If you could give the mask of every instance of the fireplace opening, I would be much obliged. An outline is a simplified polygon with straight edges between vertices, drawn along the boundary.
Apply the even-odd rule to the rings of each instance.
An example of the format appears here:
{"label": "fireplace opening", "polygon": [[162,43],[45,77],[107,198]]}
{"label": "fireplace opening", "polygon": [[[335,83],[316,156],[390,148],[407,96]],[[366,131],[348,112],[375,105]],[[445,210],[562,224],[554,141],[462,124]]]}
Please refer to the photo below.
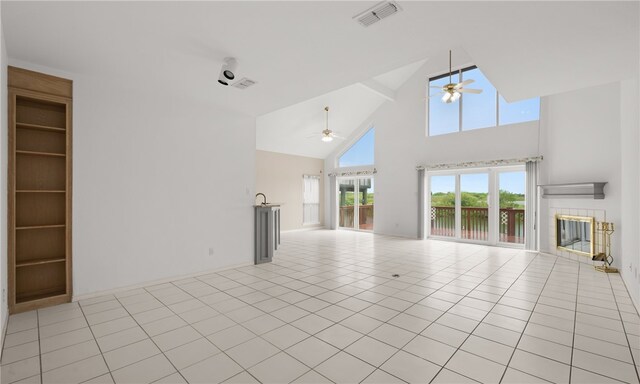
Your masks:
{"label": "fireplace opening", "polygon": [[590,257],[594,255],[595,245],[595,219],[591,217],[556,215],[556,247],[574,253]]}

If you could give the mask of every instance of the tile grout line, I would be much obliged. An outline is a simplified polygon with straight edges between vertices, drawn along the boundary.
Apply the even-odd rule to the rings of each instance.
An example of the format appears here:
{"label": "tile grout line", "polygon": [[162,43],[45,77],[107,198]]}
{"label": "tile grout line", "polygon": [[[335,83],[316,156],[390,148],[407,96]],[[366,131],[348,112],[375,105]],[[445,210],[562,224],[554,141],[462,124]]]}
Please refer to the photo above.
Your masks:
{"label": "tile grout line", "polygon": [[576,282],[576,304],[575,302],[573,329],[571,351],[570,361],[569,378],[569,383],[571,383],[572,374],[573,370],[573,362],[575,345],[576,327],[577,323],[578,305],[579,298],[578,295],[580,291],[580,276],[581,266],[579,262],[578,267],[578,278]]}
{"label": "tile grout line", "polygon": [[36,310],[36,323],[37,327],[38,343],[39,358],[40,384],[43,384],[43,376],[42,357],[41,343],[40,332],[40,328],[39,324],[40,318],[39,320],[40,315],[38,310]]}
{"label": "tile grout line", "polygon": [[[483,317],[468,335],[456,349],[456,350],[447,360],[436,374],[430,381],[431,382],[438,376],[443,369],[447,369],[458,374],[459,373],[449,368],[444,368],[448,363],[458,351],[460,351],[465,342],[472,336],[474,332],[493,309],[498,305],[500,300],[504,297],[510,288],[517,282],[520,277],[524,274],[531,264],[539,255],[532,257],[531,259],[522,270],[505,291],[500,297],[493,305],[491,308]],[[499,269],[495,271],[485,279],[482,281],[484,282],[496,273],[503,267],[513,260],[518,255],[515,255],[502,265]],[[504,368],[503,376],[506,371],[508,367],[508,363]],[[468,377],[462,374],[460,374],[463,376]],[[483,283],[477,284],[479,285]],[[479,356],[483,358],[485,357]]]}
{"label": "tile grout line", "polygon": [[[223,354],[226,356],[241,368],[242,368],[242,371],[237,373],[232,376],[225,379],[223,380],[227,380],[238,375],[239,374],[243,372],[248,372],[246,373],[257,380],[251,373],[234,359],[226,353],[226,351],[220,348],[208,339],[208,337],[203,334],[192,326],[192,324],[187,323],[189,327],[190,327],[196,332],[213,345]],[[223,313],[216,311],[217,312],[221,315],[222,315],[234,322],[237,325],[242,327],[242,328],[255,335],[256,337],[253,338],[249,340],[247,340],[237,345],[235,345],[226,349],[228,350],[252,340],[259,336],[262,340],[262,338],[249,329],[245,327],[241,324],[230,318]],[[171,284],[176,288],[184,292],[188,295],[202,303],[206,306],[210,307],[207,303],[202,302],[199,298],[194,296],[190,292],[186,291],[179,286],[175,284],[173,282],[168,283]],[[213,356],[209,356],[209,357],[189,365],[189,366],[182,368],[185,369],[201,362]],[[170,308],[166,307],[171,311],[177,316],[184,321],[180,315]],[[217,332],[212,333],[212,335],[216,333],[221,332],[227,329],[234,327],[236,325],[229,327],[224,329]],[[255,364],[253,365],[256,365],[273,356],[270,356]],[[254,308],[256,308],[249,304],[245,302],[245,304],[246,304]],[[280,350],[281,349],[274,345],[276,349]],[[188,382],[184,376],[180,373],[183,378]],[[266,340],[265,341],[267,342],[272,345],[273,345]],[[206,282],[202,282],[204,283],[208,285]],[[211,308],[215,310],[216,309],[212,307]],[[250,319],[246,321],[249,321],[253,319]],[[214,356],[217,355],[216,353]],[[180,372],[179,369],[178,372]],[[216,317],[218,316],[213,316]],[[185,345],[187,344],[182,344]]]}
{"label": "tile grout line", "polygon": [[[528,318],[525,326],[522,331],[507,363],[507,368],[503,373],[502,377],[500,378],[500,382],[502,382],[510,365],[512,359],[518,349],[518,346],[529,324],[530,320],[534,313],[536,306],[538,305],[539,299],[544,291],[544,289],[551,278],[552,275],[558,260],[558,256],[553,256],[555,257],[553,265],[551,267],[539,294],[538,299],[534,305]],[[536,377],[540,377],[524,372],[527,374]],[[541,379],[546,381],[545,379],[539,378]]]}
{"label": "tile grout line", "polygon": [[[437,317],[433,321],[419,333],[418,333],[408,341],[400,348],[390,356],[377,367],[377,369],[381,369],[380,367],[392,358],[408,344],[419,336],[421,336],[421,333],[433,324],[437,322],[437,320],[443,316],[448,313],[449,309],[456,305],[461,299],[454,303],[446,300],[435,298],[437,299],[452,304],[448,309],[444,311]],[[444,284],[433,292],[425,297],[425,299],[432,296],[434,294],[439,291],[443,288],[452,283],[458,278],[466,273],[483,264],[488,259],[485,259],[466,269],[464,273],[457,274],[457,277],[450,280],[445,284]],[[506,261],[498,268],[488,276],[480,282],[475,285],[476,287],[480,285],[501,268],[507,263],[513,259],[511,258]],[[417,357],[430,363],[434,363],[430,361],[407,351],[405,352]],[[414,305],[422,305],[415,302],[412,306],[399,313],[398,315],[406,312],[406,310],[410,308]],[[440,270],[441,272],[451,267],[451,265],[444,268]],[[440,311],[439,309],[431,307],[425,306],[433,309]],[[434,377],[434,378],[439,374],[440,370],[439,370]],[[373,372],[364,379],[365,381]],[[472,257],[474,253],[473,253],[468,256]],[[468,294],[462,297],[462,298],[467,297]],[[388,374],[390,374],[389,372],[382,370]],[[388,320],[390,320],[396,317],[397,315],[392,318]],[[429,275],[432,276],[436,273]],[[383,323],[387,324],[388,321]],[[445,366],[441,366],[442,369]],[[446,290],[442,292],[447,292]],[[458,330],[453,328],[451,329]],[[382,341],[381,342],[388,344]],[[379,341],[381,340],[375,339]],[[456,264],[458,263],[453,263]],[[425,337],[427,336],[422,336]],[[440,364],[435,364],[438,365]]]}
{"label": "tile grout line", "polygon": [[[102,349],[98,343],[96,338],[83,310],[79,303],[78,302],[78,307],[79,307],[85,321],[90,332],[101,356],[109,374],[109,375],[114,383],[115,383],[115,381],[107,363],[103,353],[102,354]],[[84,381],[92,380],[94,378],[102,376],[103,374],[99,375]],[[96,356],[91,356],[89,357],[82,360],[85,360]],[[69,363],[71,364],[66,364],[69,365],[74,363]],[[62,368],[60,367],[59,367],[55,369]]]}
{"label": "tile grout line", "polygon": [[[382,305],[378,304],[381,300],[373,304],[376,305],[399,312],[391,318],[372,330],[368,334],[364,335],[372,338],[382,343],[389,345],[394,348],[399,350],[391,355],[378,366],[377,365],[376,370],[379,369],[388,374],[392,376],[397,377],[396,376],[380,368],[384,364],[399,352],[404,350],[402,349],[413,340],[419,336],[420,336],[422,332],[434,323],[441,317],[447,313],[449,309],[456,305],[461,299],[456,303],[452,303],[446,300],[435,298],[435,299],[446,302],[452,304],[450,308],[445,311],[437,317],[427,326],[420,332],[416,333],[412,331],[409,331],[401,327],[389,323],[389,321],[395,318],[401,314],[405,314],[406,310],[416,305],[422,305],[418,302],[414,303],[403,311],[398,311],[392,308],[386,307]],[[372,332],[379,328],[385,324],[389,325],[417,334],[405,343],[402,347],[398,348],[384,341],[380,340],[368,335]],[[443,288],[452,283],[457,279],[470,271],[484,263],[488,259],[485,259],[470,267],[464,271],[466,272],[458,274],[456,273],[457,277],[450,280],[445,284],[444,284],[433,292],[425,296],[421,301],[431,296]],[[496,272],[510,261],[513,259],[513,255],[509,260],[505,261],[501,266],[480,282],[476,284],[475,288],[483,283],[486,280],[494,273]],[[407,351],[403,351],[405,352],[428,362],[434,363],[430,361]],[[343,351],[350,355],[363,361],[363,360],[357,357],[346,351]],[[444,268],[438,271],[443,271],[451,267],[451,265]],[[356,342],[362,338],[360,338],[349,345],[345,347],[345,349]],[[368,375],[363,379],[363,381],[376,371],[374,370],[375,371]],[[440,311],[439,309],[431,307],[425,306],[425,307],[433,309]],[[472,257],[474,253],[472,253],[467,257]],[[358,313],[363,312],[366,308],[358,312],[357,312]],[[462,298],[467,297],[468,293],[467,295],[462,296]],[[421,281],[429,278],[427,278],[419,280]],[[417,285],[418,284],[413,284],[409,286]],[[429,275],[432,276],[436,273]],[[445,291],[441,292],[450,293]],[[400,290],[405,292],[406,290]],[[370,317],[366,315],[362,316]],[[380,320],[373,318],[376,320],[380,321]],[[394,297],[392,296],[386,296],[389,297]],[[370,365],[372,364],[365,362]],[[457,262],[453,264],[460,263]],[[408,314],[406,315],[413,316]],[[451,329],[458,330],[453,328]]]}
{"label": "tile grout line", "polygon": [[[638,365],[636,364],[630,341],[626,331],[626,328],[621,315],[621,321],[626,340],[627,340],[629,351],[631,356],[631,360],[634,368],[636,372],[636,375],[640,382],[640,373],[638,369]],[[615,292],[612,285],[611,284],[611,278],[608,273],[607,275],[607,279],[612,290],[614,299],[614,303],[616,304],[616,309],[617,307],[619,312],[620,312]]]}
{"label": "tile grout line", "polygon": [[[163,350],[162,350],[148,333],[142,326],[131,314],[116,296],[116,299],[120,304],[142,331],[146,334],[148,338],[158,349],[161,352],[130,364],[128,364],[117,369],[113,371],[116,371],[128,367],[146,360],[159,355],[162,354],[172,366],[175,370],[184,380],[188,382],[169,358],[165,354]],[[107,367],[113,378],[112,371],[107,363]],[[144,340],[140,340],[133,343],[127,344],[131,345]],[[119,349],[127,345],[114,349],[112,351]],[[162,379],[162,377],[155,381]],[[169,332],[171,331],[166,331]],[[104,359],[104,354],[103,357]],[[105,362],[106,364],[106,359]]]}

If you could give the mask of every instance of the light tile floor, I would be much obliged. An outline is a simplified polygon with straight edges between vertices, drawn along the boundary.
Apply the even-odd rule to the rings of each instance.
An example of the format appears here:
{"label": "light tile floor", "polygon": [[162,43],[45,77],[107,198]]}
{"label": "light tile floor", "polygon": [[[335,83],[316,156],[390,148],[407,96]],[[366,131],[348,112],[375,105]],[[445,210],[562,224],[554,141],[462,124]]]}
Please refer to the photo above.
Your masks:
{"label": "light tile floor", "polygon": [[325,230],[284,234],[282,245],[273,263],[240,268],[10,316],[2,359],[1,383],[152,383],[255,383],[326,383],[397,383],[408,382],[457,383],[480,382],[524,383],[535,382],[580,383],[637,382],[640,357],[640,319],[619,276],[598,273],[586,265],[555,257],[516,250],[447,242],[410,240],[354,232]]}

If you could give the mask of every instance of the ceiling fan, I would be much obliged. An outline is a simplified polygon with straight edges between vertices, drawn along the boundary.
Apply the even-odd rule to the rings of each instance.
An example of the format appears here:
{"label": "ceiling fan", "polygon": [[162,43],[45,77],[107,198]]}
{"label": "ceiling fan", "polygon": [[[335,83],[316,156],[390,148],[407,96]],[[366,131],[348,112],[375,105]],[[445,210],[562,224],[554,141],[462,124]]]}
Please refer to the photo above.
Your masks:
{"label": "ceiling fan", "polygon": [[[329,112],[329,108],[327,105],[324,109],[326,113],[325,125],[325,129],[321,131],[321,140],[324,142],[329,142],[333,141],[334,138],[340,139],[344,139],[344,137],[338,135],[328,127]],[[309,136],[310,137],[317,137],[317,133],[313,135]]]}
{"label": "ceiling fan", "polygon": [[458,83],[452,83],[452,69],[451,50],[449,50],[449,83],[443,86],[430,86],[430,88],[438,88],[442,92],[432,95],[428,96],[430,97],[442,94],[442,101],[445,103],[451,103],[456,101],[460,98],[462,93],[469,93],[478,94],[482,93],[482,89],[474,89],[464,88],[464,86],[468,85],[476,81],[472,79],[468,79]]}

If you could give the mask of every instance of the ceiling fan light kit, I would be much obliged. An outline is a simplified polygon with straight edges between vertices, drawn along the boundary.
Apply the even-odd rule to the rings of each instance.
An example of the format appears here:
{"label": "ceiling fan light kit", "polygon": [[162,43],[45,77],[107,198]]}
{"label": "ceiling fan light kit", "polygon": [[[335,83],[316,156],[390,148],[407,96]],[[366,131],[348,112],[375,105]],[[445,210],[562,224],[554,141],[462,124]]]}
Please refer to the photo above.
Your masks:
{"label": "ceiling fan light kit", "polygon": [[449,83],[441,87],[439,86],[429,86],[432,88],[439,88],[443,94],[442,99],[441,97],[442,102],[449,104],[455,102],[460,99],[462,93],[471,93],[478,94],[483,91],[480,89],[468,89],[463,87],[474,82],[474,79],[468,79],[458,83],[452,83],[452,52],[453,51],[449,50]]}
{"label": "ceiling fan light kit", "polygon": [[330,132],[323,131],[321,140],[324,142],[331,142],[333,139]]}
{"label": "ceiling fan light kit", "polygon": [[324,109],[326,114],[325,124],[325,128],[322,132],[322,136],[321,140],[324,142],[330,142],[332,141],[334,137],[334,133],[328,127],[329,112],[329,108],[327,105]]}

